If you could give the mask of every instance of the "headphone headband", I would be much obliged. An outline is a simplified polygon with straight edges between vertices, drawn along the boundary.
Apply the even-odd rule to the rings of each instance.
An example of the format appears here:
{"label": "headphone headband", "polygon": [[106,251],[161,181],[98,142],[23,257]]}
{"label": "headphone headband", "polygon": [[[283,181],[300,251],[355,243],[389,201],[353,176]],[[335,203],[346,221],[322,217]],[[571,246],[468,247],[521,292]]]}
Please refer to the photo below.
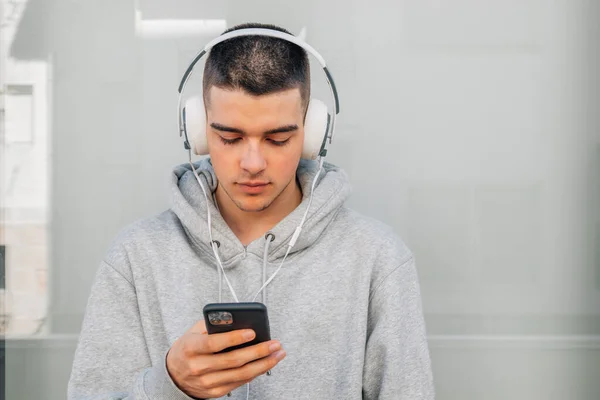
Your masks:
{"label": "headphone headband", "polygon": [[185,129],[183,121],[184,116],[181,108],[183,96],[183,92],[196,64],[216,45],[232,38],[244,36],[264,36],[278,38],[297,45],[315,57],[323,69],[327,80],[334,103],[335,111],[331,116],[331,120],[329,124],[325,139],[329,139],[330,144],[333,138],[336,116],[339,112],[339,100],[338,95],[333,78],[327,68],[324,58],[311,46],[297,37],[287,33],[271,29],[261,28],[247,28],[231,31],[221,35],[211,41],[201,50],[188,67],[181,80],[178,89],[179,96],[178,103],[178,120],[180,137],[184,134]]}

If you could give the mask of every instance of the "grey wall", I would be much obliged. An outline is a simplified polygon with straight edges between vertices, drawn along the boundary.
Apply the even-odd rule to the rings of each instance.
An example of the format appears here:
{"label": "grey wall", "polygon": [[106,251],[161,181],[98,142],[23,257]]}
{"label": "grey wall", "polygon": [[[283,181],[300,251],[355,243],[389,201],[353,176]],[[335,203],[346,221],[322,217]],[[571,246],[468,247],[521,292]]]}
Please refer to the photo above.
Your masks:
{"label": "grey wall", "polygon": [[[600,312],[599,206],[600,159],[598,58],[600,6],[592,0],[543,2],[539,0],[368,1],[227,2],[139,0],[143,18],[225,19],[228,26],[251,20],[276,23],[296,32],[306,26],[307,40],[326,58],[339,88],[342,109],[330,160],[346,168],[356,188],[350,206],[393,225],[417,256],[439,399],[596,399],[598,395]],[[111,239],[127,223],[162,210],[168,205],[166,187],[170,167],[186,160],[176,132],[176,84],[191,58],[211,38],[207,36],[144,39],[135,35],[135,3],[130,0],[87,2],[56,0],[52,8],[50,52],[53,70],[52,113],[51,332],[76,339],[95,269]],[[30,346],[9,347],[8,369],[20,370],[25,355],[42,359],[29,375],[11,374],[9,399],[38,397],[23,394],[25,380],[54,376],[66,385],[72,351],[67,343],[50,367],[48,359],[56,351],[51,338]],[[319,76],[314,92],[326,101],[325,81]],[[54,389],[56,399],[64,386],[49,383],[39,390]]]}

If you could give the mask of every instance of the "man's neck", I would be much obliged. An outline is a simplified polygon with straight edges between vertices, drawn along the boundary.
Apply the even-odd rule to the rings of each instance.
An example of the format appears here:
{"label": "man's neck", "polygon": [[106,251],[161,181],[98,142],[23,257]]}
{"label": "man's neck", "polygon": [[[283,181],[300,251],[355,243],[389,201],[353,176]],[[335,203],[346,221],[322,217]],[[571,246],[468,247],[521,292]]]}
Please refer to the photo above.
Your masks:
{"label": "man's neck", "polygon": [[215,196],[219,210],[225,221],[244,246],[246,246],[250,243],[263,235],[275,226],[295,209],[302,202],[302,192],[295,178],[284,191],[273,201],[269,207],[264,210],[256,212],[249,212],[240,210],[224,191],[221,186],[217,186]]}

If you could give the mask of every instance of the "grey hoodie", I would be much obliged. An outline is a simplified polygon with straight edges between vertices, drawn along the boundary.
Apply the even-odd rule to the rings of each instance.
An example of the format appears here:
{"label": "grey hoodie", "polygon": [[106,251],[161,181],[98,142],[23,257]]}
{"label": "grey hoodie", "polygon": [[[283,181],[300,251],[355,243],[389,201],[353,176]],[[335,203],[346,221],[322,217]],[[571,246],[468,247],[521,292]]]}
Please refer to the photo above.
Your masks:
{"label": "grey hoodie", "polygon": [[[434,399],[434,391],[417,275],[413,254],[388,226],[346,208],[344,203],[351,191],[347,176],[341,169],[326,163],[318,181],[307,219],[300,236],[279,273],[266,288],[266,298],[256,298],[267,303],[272,337],[280,340],[288,356],[272,370],[272,376],[260,376],[250,383],[250,399]],[[97,272],[87,307],[68,388],[68,399],[188,400],[192,398],[178,389],[166,371],[165,356],[174,341],[203,317],[202,310],[205,304],[219,301],[234,302],[226,285],[220,285],[220,274],[211,248],[207,225],[206,206],[211,211],[213,239],[220,243],[218,251],[228,278],[241,301],[251,301],[267,276],[271,276],[281,262],[289,242],[307,207],[310,187],[317,170],[317,163],[302,160],[296,173],[304,195],[302,203],[270,231],[275,239],[262,237],[244,247],[221,217],[213,201],[206,202],[189,164],[176,167],[171,179],[172,208],[157,216],[130,225],[118,235]],[[214,192],[218,182],[208,158],[194,164],[206,187]],[[232,399],[246,399],[246,388],[242,387],[232,392]]]}

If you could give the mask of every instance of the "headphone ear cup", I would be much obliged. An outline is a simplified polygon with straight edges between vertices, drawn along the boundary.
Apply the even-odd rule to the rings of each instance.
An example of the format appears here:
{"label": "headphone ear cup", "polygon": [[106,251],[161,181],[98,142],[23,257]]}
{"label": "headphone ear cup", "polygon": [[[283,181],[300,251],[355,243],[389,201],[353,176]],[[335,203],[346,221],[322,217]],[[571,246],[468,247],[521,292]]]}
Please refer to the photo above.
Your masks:
{"label": "headphone ear cup", "polygon": [[184,108],[184,124],[186,135],[194,154],[199,155],[208,155],[208,147],[206,133],[206,112],[204,106],[203,100],[201,96],[193,96],[186,100]]}
{"label": "headphone ear cup", "polygon": [[327,133],[328,123],[328,112],[326,104],[320,100],[311,98],[307,111],[304,126],[304,143],[303,147],[302,158],[312,160],[316,159],[319,155]]}

